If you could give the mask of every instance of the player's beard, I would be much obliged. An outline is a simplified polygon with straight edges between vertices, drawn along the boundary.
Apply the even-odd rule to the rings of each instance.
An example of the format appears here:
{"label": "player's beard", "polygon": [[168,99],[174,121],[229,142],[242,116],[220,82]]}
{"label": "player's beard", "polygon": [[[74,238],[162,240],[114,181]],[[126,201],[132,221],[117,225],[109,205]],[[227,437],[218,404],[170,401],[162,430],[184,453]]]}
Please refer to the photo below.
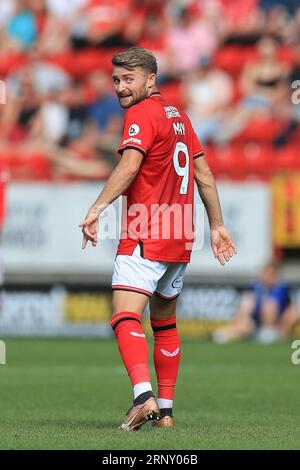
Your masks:
{"label": "player's beard", "polygon": [[[130,95],[123,97],[118,96],[120,105],[124,108],[128,108],[134,105],[148,97],[147,89],[145,88],[142,89],[140,93],[136,93],[134,92]],[[129,101],[127,102],[124,103],[124,99],[123,101],[123,105],[121,99],[124,98],[132,98],[127,100]]]}

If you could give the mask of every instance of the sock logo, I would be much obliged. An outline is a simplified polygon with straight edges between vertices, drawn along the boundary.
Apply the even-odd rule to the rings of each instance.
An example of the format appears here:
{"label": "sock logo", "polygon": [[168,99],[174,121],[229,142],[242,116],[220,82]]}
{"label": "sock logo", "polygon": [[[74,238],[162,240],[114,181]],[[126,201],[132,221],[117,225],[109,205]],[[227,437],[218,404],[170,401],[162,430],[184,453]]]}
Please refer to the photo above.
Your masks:
{"label": "sock logo", "polygon": [[163,353],[162,354],[168,357],[175,357],[179,352],[180,348],[179,347],[177,348],[172,352],[167,351],[163,349],[161,349],[159,350]]}
{"label": "sock logo", "polygon": [[133,336],[138,337],[145,338],[145,334],[142,334],[132,331],[129,333]]}

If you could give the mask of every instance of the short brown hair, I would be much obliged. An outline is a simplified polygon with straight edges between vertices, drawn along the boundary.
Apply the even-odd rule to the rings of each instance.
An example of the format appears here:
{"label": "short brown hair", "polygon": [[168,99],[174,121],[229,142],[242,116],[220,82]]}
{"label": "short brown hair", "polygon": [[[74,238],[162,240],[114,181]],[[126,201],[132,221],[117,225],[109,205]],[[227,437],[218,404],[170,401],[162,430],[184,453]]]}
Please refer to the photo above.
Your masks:
{"label": "short brown hair", "polygon": [[157,74],[157,62],[155,57],[149,50],[142,48],[136,47],[132,47],[115,55],[112,59],[112,64],[115,66],[122,67],[131,70],[135,69],[136,67],[140,67],[149,73],[153,73]]}

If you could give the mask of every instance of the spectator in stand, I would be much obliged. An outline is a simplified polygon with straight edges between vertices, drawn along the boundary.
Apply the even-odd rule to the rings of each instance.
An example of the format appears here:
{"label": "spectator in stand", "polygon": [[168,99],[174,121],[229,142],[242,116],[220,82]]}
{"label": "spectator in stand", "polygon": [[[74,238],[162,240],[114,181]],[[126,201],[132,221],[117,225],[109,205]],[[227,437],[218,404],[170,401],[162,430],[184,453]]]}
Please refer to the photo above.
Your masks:
{"label": "spectator in stand", "polygon": [[295,14],[293,21],[291,21],[291,30],[292,28],[291,37],[291,43],[295,44],[299,44],[300,42],[300,8],[299,6]]}
{"label": "spectator in stand", "polygon": [[271,261],[264,266],[256,282],[251,286],[250,290],[243,294],[235,316],[231,324],[214,332],[213,337],[214,342],[219,343],[225,343],[236,340],[245,339],[255,335],[258,340],[263,343],[269,344],[279,339],[287,338],[291,332],[293,327],[298,320],[298,313],[290,298],[290,289],[287,283],[280,279],[278,263]]}
{"label": "spectator in stand", "polygon": [[[246,66],[240,79],[244,99],[235,105],[236,92],[232,91],[232,80],[226,73],[212,67],[211,60],[221,42],[246,45],[252,44],[265,33],[272,33],[289,54],[288,45],[299,42],[300,7],[297,13],[292,2],[248,0],[144,0],[67,0],[0,0],[0,77],[7,85],[7,105],[0,107],[0,153],[4,158],[27,159],[26,155],[39,154],[53,165],[55,178],[63,175],[80,177],[81,170],[83,177],[106,177],[117,159],[114,150],[119,137],[121,117],[120,111],[110,94],[109,79],[102,70],[110,53],[110,48],[134,45],[152,49],[158,58],[160,74],[158,82],[165,85],[164,93],[174,94],[181,103],[180,84],[183,90],[183,99],[201,140],[218,144],[228,143],[255,119],[262,117],[266,122],[274,117],[279,121],[278,132],[273,142],[276,146],[285,145],[299,125],[299,105],[291,104],[291,82],[299,79],[297,52],[295,45],[296,64],[288,82],[288,68],[277,59],[277,45],[271,38],[263,39],[259,44],[259,59]],[[76,48],[84,48],[76,57]],[[30,165],[24,172],[30,176]],[[264,10],[257,8],[263,3]]]}
{"label": "spectator in stand", "polygon": [[129,45],[126,39],[122,36],[122,32],[127,19],[130,15],[130,0],[114,0],[113,2],[109,0],[88,0],[81,10],[80,16],[77,20],[73,29],[73,43],[74,47],[88,47],[92,45],[96,45],[104,47],[120,47]]}
{"label": "spectator in stand", "polygon": [[169,71],[173,68],[170,62],[170,57],[167,51],[167,36],[166,32],[167,28],[167,21],[164,14],[150,13],[145,19],[143,31],[140,39],[137,43],[139,47],[150,49],[155,55],[157,59],[159,69],[158,82],[161,83],[169,80]]}
{"label": "spectator in stand", "polygon": [[[7,91],[9,98],[6,105],[3,110],[2,120],[6,134],[14,139],[11,133],[17,134],[19,138],[25,138],[31,136],[32,125],[33,119],[39,111],[41,106],[46,106],[45,102],[55,93],[68,87],[71,83],[70,78],[66,72],[57,66],[45,61],[41,55],[38,46],[31,49],[29,56],[29,62],[7,78]],[[50,125],[55,122],[51,119],[47,124],[51,132]]]}
{"label": "spectator in stand", "polygon": [[219,0],[219,26],[222,34],[223,42],[226,44],[235,44],[244,45],[255,44],[263,33],[264,29],[264,17],[261,11],[258,7],[258,0]]}
{"label": "spectator in stand", "polygon": [[16,4],[14,14],[9,20],[6,27],[6,31],[7,35],[15,40],[19,45],[19,50],[30,48],[33,44],[37,37],[38,32],[36,18],[34,14],[31,10],[28,4],[28,0],[16,0]]}
{"label": "spectator in stand", "polygon": [[5,26],[12,17],[14,14],[16,10],[16,0],[1,0],[0,5],[0,26],[1,28]]}
{"label": "spectator in stand", "polygon": [[123,124],[122,123],[123,112],[115,96],[112,91],[111,84],[111,79],[106,72],[100,70],[92,73],[89,78],[88,83],[92,97],[91,103],[87,106],[87,118],[92,125],[94,126],[96,143],[97,147],[102,151],[107,153],[110,160],[115,154],[115,146],[121,132]]}
{"label": "spectator in stand", "polygon": [[70,0],[66,1],[58,0],[45,0],[45,3],[49,12],[54,15],[58,18],[63,21],[72,22],[74,18],[78,18],[78,14],[82,8],[86,6],[89,0]]}
{"label": "spectator in stand", "polygon": [[259,0],[259,5],[261,9],[269,11],[271,9],[272,9],[277,6],[282,6],[287,9],[290,15],[294,15],[296,11],[299,7],[299,1],[297,0]]}
{"label": "spectator in stand", "polygon": [[276,42],[272,37],[263,37],[258,44],[258,60],[253,63],[247,64],[242,74],[240,82],[241,90],[245,98],[243,103],[244,107],[250,111],[258,112],[259,110],[271,113],[275,105],[282,100],[282,96],[286,94],[288,75],[289,71],[287,66],[279,60],[277,54],[278,50]]}
{"label": "spectator in stand", "polygon": [[294,50],[294,54],[295,60],[293,69],[292,69],[289,77],[290,85],[293,91],[292,93],[295,92],[296,96],[294,100],[293,101],[293,107],[295,120],[299,123],[300,123],[300,87],[300,39],[299,42],[295,45]]}
{"label": "spectator in stand", "polygon": [[240,78],[240,87],[243,97],[239,103],[229,111],[228,117],[221,131],[217,137],[219,143],[227,142],[242,132],[252,118],[270,118],[275,117],[281,119],[288,120],[291,108],[291,104],[289,96],[288,76],[289,70],[285,63],[281,62],[278,58],[277,54],[278,50],[276,41],[270,37],[263,37],[259,42],[257,47],[258,53],[258,58],[255,62],[250,62],[246,64]]}
{"label": "spectator in stand", "polygon": [[192,7],[182,9],[178,19],[170,28],[167,34],[167,49],[169,56],[170,71],[175,77],[197,67],[201,58],[211,57],[215,52],[218,42],[218,37],[215,25],[208,14],[204,17],[199,9],[192,5]]}
{"label": "spectator in stand", "polygon": [[[167,0],[131,0],[130,7],[130,13],[123,27],[123,37],[133,44],[138,44],[139,40],[145,36],[147,37],[147,23],[149,18],[162,19],[165,23],[171,15],[168,14],[167,8],[169,1]],[[160,25],[160,33],[166,33],[164,31],[166,23]],[[155,31],[155,38],[157,34]]]}
{"label": "spectator in stand", "polygon": [[96,125],[98,131],[104,132],[111,126],[115,126],[114,122],[117,121],[118,125],[118,131],[120,131],[122,127],[122,120],[123,112],[115,96],[112,91],[111,84],[111,79],[105,71],[98,70],[90,74],[88,81],[89,82],[91,94],[94,94],[93,100],[88,107],[87,117]]}
{"label": "spectator in stand", "polygon": [[231,103],[233,96],[233,85],[231,77],[221,70],[214,68],[210,59],[202,57],[199,65],[184,83],[184,92],[186,104],[186,111],[201,142],[205,143],[209,141],[214,141],[219,132],[227,115],[227,110]]}
{"label": "spectator in stand", "polygon": [[82,10],[87,4],[89,0],[69,0],[65,1],[59,0],[45,0],[45,4],[47,8],[47,15],[43,31],[39,38],[40,46],[44,53],[55,55],[70,50],[71,46],[71,37],[74,26],[81,18]]}
{"label": "spectator in stand", "polygon": [[290,138],[292,138],[296,131],[300,129],[300,42],[293,47],[294,56],[294,65],[289,75],[289,87],[287,91],[286,102],[286,107],[278,109],[278,113],[281,113],[286,110],[285,114],[286,116],[286,122],[285,126],[283,130],[277,137],[274,142],[275,147],[281,147],[287,144]]}
{"label": "spectator in stand", "polygon": [[10,141],[16,141],[25,139],[30,132],[30,128],[32,119],[38,111],[40,104],[40,99],[35,89],[32,76],[28,67],[21,67],[18,71],[7,78],[7,101],[2,110],[1,121],[1,130],[2,136]]}
{"label": "spectator in stand", "polygon": [[290,42],[290,38],[293,34],[293,30],[294,28],[287,10],[283,5],[278,5],[266,11],[265,16],[264,35],[270,36],[274,38],[281,43]]}

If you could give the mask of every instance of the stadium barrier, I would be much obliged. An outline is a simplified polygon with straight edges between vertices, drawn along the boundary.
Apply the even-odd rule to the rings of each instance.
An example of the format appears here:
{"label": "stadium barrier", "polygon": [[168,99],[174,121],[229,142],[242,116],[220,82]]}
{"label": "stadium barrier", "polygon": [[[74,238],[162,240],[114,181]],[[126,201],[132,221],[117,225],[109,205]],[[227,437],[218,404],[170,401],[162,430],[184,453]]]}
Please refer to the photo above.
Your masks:
{"label": "stadium barrier", "polygon": [[[2,312],[0,316],[0,336],[76,337],[87,337],[108,338],[114,335],[110,327],[111,307],[111,293],[108,286],[91,287],[77,286],[51,285],[47,286],[30,288],[12,286],[5,289],[2,295]],[[230,321],[236,310],[240,295],[244,288],[231,285],[217,286],[201,286],[186,284],[179,299],[177,313],[179,330],[182,338],[208,337],[214,329]],[[295,287],[292,292],[293,300],[300,310],[300,287]],[[149,312],[145,311],[144,323],[146,334],[152,335],[149,319]],[[300,326],[294,332],[300,335]]]}

